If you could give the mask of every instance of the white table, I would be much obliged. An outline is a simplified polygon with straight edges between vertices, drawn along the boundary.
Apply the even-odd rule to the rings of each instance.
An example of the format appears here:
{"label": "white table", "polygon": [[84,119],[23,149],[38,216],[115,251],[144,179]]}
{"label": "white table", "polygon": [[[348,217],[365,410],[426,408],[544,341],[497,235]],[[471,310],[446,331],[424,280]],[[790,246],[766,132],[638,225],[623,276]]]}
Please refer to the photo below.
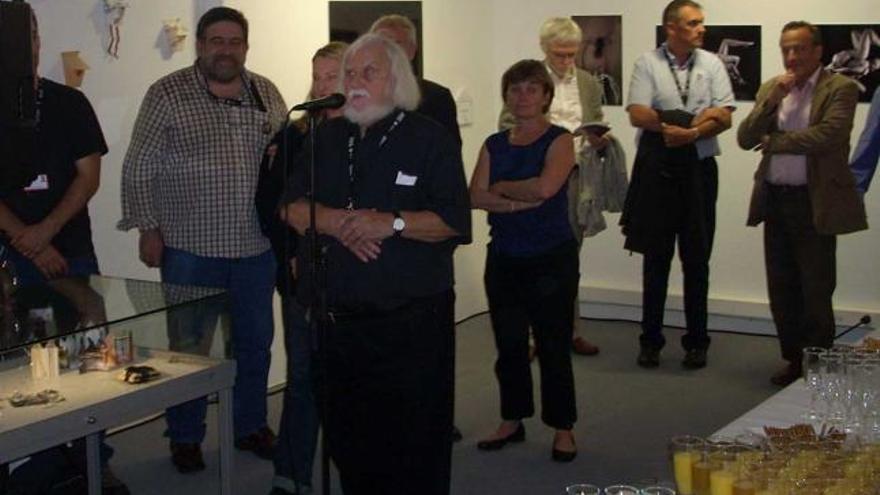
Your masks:
{"label": "white table", "polygon": [[7,397],[15,391],[34,392],[49,388],[59,391],[66,400],[47,406],[34,406],[14,408],[4,401],[0,417],[0,463],[5,463],[80,438],[86,437],[89,491],[89,495],[99,495],[101,490],[100,481],[99,435],[102,431],[135,421],[170,407],[213,393],[218,395],[218,427],[220,458],[221,495],[232,495],[232,390],[236,367],[234,361],[160,351],[140,349],[136,364],[152,366],[161,372],[162,376],[155,381],[138,385],[124,383],[116,378],[118,371],[85,373],[68,372],[55,379],[32,381],[27,366],[0,373],[0,396]]}

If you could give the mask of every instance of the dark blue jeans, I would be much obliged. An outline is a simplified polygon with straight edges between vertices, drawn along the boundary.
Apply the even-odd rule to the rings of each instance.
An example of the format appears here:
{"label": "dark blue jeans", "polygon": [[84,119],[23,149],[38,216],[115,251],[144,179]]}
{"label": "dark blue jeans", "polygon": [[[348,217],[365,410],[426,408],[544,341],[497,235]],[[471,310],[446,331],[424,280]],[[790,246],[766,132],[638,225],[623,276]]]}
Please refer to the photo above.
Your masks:
{"label": "dark blue jeans", "polygon": [[287,360],[286,378],[287,382],[284,392],[279,437],[274,459],[275,477],[273,484],[289,491],[296,491],[305,486],[311,486],[313,467],[318,435],[319,421],[313,388],[312,357],[315,341],[309,324],[305,318],[305,309],[298,304],[293,296],[282,296],[285,345]]}
{"label": "dark blue jeans", "polygon": [[[9,245],[0,242],[0,245],[6,246],[6,255],[13,264],[16,272],[17,277],[21,286],[29,286],[47,283],[47,279],[31,260],[21,254]],[[76,277],[94,275],[100,274],[96,258],[93,254],[84,256],[71,258],[65,258],[68,265],[68,270],[64,277]]]}
{"label": "dark blue jeans", "polygon": [[[269,250],[260,255],[244,258],[213,258],[200,256],[180,250],[166,247],[163,253],[161,272],[163,282],[177,284],[222,288],[228,291],[228,306],[231,322],[231,352],[238,366],[233,393],[234,432],[237,439],[255,432],[267,424],[266,399],[268,374],[271,359],[270,350],[274,329],[272,302],[275,280],[275,258]],[[195,305],[168,312],[168,335],[172,350],[192,352],[209,348],[220,312],[225,308],[214,305]],[[167,435],[172,441],[180,443],[201,443],[205,434],[206,398],[200,398],[169,409],[166,415],[168,427]]]}

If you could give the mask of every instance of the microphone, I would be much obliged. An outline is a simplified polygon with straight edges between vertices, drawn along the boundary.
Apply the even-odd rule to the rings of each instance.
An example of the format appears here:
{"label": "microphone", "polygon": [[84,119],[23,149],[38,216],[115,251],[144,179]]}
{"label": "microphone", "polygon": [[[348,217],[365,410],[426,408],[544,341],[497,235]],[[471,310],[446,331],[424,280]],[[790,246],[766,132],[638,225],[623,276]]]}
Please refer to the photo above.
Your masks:
{"label": "microphone", "polygon": [[343,94],[338,93],[334,93],[325,97],[304,102],[295,106],[290,110],[295,111],[303,111],[327,109],[337,109],[344,105],[346,98]]}

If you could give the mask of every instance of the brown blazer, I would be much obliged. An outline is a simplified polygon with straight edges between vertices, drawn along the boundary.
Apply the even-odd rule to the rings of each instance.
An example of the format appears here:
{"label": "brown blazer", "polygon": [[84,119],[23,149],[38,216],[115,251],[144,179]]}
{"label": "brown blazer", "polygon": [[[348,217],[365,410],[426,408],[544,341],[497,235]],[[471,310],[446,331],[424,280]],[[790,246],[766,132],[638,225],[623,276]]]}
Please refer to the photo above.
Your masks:
{"label": "brown blazer", "polygon": [[770,139],[754,177],[754,185],[747,224],[753,226],[760,224],[766,217],[766,194],[765,179],[772,154],[806,154],[808,189],[813,211],[814,226],[820,234],[842,234],[867,229],[866,214],[863,202],[855,187],[855,181],[848,165],[849,142],[858,95],[858,87],[851,79],[822,70],[816,84],[814,91],[808,129],[796,131],[780,131],[777,127],[777,107],[767,105],[767,96],[775,83],[775,79],[764,83],[759,90],[753,110],[739,125],[737,136],[739,145],[744,149],[752,149],[761,143],[762,136],[769,135]]}

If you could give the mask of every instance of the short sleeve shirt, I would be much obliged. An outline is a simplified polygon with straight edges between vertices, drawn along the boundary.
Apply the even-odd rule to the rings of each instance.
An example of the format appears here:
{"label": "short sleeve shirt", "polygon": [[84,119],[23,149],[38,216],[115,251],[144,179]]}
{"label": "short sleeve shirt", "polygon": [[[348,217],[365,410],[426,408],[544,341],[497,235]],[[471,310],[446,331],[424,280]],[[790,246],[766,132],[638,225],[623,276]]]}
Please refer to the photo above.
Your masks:
{"label": "short sleeve shirt", "polygon": [[[664,44],[656,49],[643,54],[636,60],[632,74],[627,105],[642,105],[658,110],[684,110],[696,115],[710,107],[722,107],[735,108],[735,101],[729,77],[722,61],[713,53],[700,49],[695,49],[689,59],[681,66],[676,65]],[[698,140],[695,145],[700,159],[719,155],[721,151],[715,136]],[[687,101],[685,104],[678,88],[687,88]],[[672,77],[678,77],[678,85]]]}
{"label": "short sleeve shirt", "polygon": [[[392,309],[416,298],[430,296],[452,288],[454,280],[452,255],[456,245],[471,242],[471,218],[468,192],[458,143],[438,123],[417,113],[396,111],[370,127],[362,138],[357,126],[342,118],[329,120],[316,129],[315,148],[318,160],[316,201],[331,208],[345,208],[351,198],[354,209],[373,209],[384,212],[403,211],[432,211],[460,235],[441,242],[423,242],[402,237],[390,237],[382,241],[379,259],[363,263],[339,242],[325,235],[320,241],[326,248],[328,305],[332,308],[368,306],[383,309]],[[305,197],[308,189],[308,153],[304,153],[294,169],[286,202],[291,202]],[[308,242],[299,244],[298,262],[308,259]],[[307,273],[303,265],[300,273]],[[349,142],[354,150],[349,152]]]}
{"label": "short sleeve shirt", "polygon": [[[81,92],[46,79],[41,79],[39,89],[39,121],[36,132],[36,143],[34,158],[34,171],[37,175],[35,182],[23,189],[3,199],[7,207],[24,223],[30,225],[38,223],[49,215],[61,201],[77,174],[76,161],[94,154],[105,155],[108,149],[96,115],[90,103]],[[94,255],[88,208],[84,207],[69,220],[52,240],[52,244],[64,258],[74,258]]]}

